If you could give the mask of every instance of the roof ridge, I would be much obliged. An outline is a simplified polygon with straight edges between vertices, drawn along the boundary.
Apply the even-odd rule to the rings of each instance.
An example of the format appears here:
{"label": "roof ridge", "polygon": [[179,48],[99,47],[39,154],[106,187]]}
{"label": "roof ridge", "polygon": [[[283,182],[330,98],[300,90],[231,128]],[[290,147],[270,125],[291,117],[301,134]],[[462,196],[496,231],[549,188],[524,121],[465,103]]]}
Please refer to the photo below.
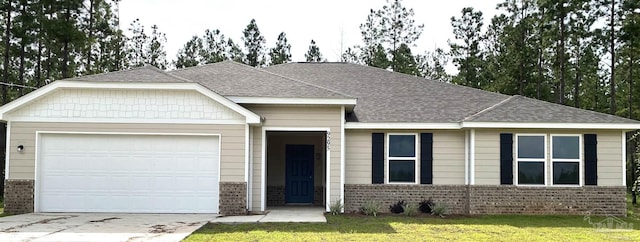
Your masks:
{"label": "roof ridge", "polygon": [[143,65],[145,66],[141,66],[128,69],[124,70],[111,71],[99,73],[84,75],[73,77],[72,77],[61,79],[59,80],[65,80],[80,79],[89,76],[95,77],[96,76],[101,76],[109,74],[118,73],[128,72],[140,69],[144,69],[147,68],[147,65]]}
{"label": "roof ridge", "polygon": [[474,118],[481,115],[482,114],[495,109],[511,101],[517,98],[522,96],[518,95],[513,95],[499,102],[476,113],[464,118],[462,121],[463,122]]}
{"label": "roof ridge", "polygon": [[268,71],[262,68],[255,68],[260,71],[268,74],[273,75],[303,84],[309,86],[321,89],[338,94],[339,94],[346,97],[352,98],[356,98],[354,96],[328,88],[310,83],[307,82],[282,75]]}
{"label": "roof ridge", "polygon": [[168,72],[170,71],[165,71],[153,66],[150,66],[153,71],[157,72],[170,77],[177,79],[182,81],[191,83],[195,81],[191,80],[178,76],[174,75],[170,73]]}
{"label": "roof ridge", "polygon": [[230,59],[226,59],[221,61],[216,62],[208,63],[201,65],[199,65],[187,67],[176,69],[167,72],[178,72],[185,71],[189,69],[203,68],[209,66],[215,65],[227,62],[235,63],[237,62]]}

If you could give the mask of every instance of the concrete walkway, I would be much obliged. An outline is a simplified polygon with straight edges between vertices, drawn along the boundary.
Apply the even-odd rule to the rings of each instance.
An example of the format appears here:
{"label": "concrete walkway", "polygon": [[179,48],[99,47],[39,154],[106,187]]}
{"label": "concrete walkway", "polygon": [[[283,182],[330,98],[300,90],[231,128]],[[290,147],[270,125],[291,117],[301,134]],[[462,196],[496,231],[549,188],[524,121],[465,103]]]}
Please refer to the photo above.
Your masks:
{"label": "concrete walkway", "polygon": [[213,214],[117,214],[95,213],[33,213],[0,218],[0,241],[176,241],[180,241],[202,226],[219,215]]}
{"label": "concrete walkway", "polygon": [[216,218],[211,221],[213,223],[251,223],[282,222],[312,222],[327,223],[326,219],[324,215],[324,207],[291,206],[286,206],[284,207],[268,207],[268,214],[262,215],[236,216],[220,217]]}

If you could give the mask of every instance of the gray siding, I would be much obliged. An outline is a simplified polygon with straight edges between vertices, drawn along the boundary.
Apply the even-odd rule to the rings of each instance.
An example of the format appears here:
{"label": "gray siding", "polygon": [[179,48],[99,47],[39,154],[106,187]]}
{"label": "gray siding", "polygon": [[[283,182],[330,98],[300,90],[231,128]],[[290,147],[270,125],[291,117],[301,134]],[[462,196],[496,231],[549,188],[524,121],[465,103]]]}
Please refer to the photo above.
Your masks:
{"label": "gray siding", "polygon": [[[433,133],[433,184],[444,185],[459,185],[464,184],[465,160],[465,135],[464,131],[441,131],[418,130],[346,130],[346,141],[345,153],[346,159],[346,184],[371,184],[371,133],[425,133],[423,132]],[[417,167],[420,165],[418,160]]]}

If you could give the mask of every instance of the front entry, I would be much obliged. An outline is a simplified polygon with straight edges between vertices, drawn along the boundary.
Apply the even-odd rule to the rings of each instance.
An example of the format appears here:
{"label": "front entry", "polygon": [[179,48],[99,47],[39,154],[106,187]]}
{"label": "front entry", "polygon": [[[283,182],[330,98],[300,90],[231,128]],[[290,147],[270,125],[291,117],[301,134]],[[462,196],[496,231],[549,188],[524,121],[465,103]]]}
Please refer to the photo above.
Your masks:
{"label": "front entry", "polygon": [[286,203],[313,203],[314,195],[314,145],[299,145],[287,144],[285,158],[286,162],[285,183],[285,199]]}

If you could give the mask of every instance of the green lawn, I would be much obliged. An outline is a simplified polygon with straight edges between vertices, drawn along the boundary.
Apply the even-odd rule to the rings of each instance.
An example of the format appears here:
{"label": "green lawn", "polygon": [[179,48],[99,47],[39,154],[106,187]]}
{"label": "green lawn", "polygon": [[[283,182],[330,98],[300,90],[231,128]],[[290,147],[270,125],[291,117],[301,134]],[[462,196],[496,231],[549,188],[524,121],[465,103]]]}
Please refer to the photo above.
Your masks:
{"label": "green lawn", "polygon": [[[472,216],[468,217],[458,216],[451,216],[444,219],[430,216],[412,217],[407,217],[396,215],[386,215],[378,217],[368,217],[361,215],[341,215],[335,216],[327,215],[328,222],[324,224],[300,223],[263,223],[241,224],[208,224],[191,235],[184,241],[415,241],[438,240],[475,241],[640,241],[640,206],[633,206],[629,203],[629,216],[623,220],[634,225],[634,230],[611,232],[596,231],[582,216],[530,216],[512,215]],[[603,217],[597,218],[592,221],[599,221]]]}

